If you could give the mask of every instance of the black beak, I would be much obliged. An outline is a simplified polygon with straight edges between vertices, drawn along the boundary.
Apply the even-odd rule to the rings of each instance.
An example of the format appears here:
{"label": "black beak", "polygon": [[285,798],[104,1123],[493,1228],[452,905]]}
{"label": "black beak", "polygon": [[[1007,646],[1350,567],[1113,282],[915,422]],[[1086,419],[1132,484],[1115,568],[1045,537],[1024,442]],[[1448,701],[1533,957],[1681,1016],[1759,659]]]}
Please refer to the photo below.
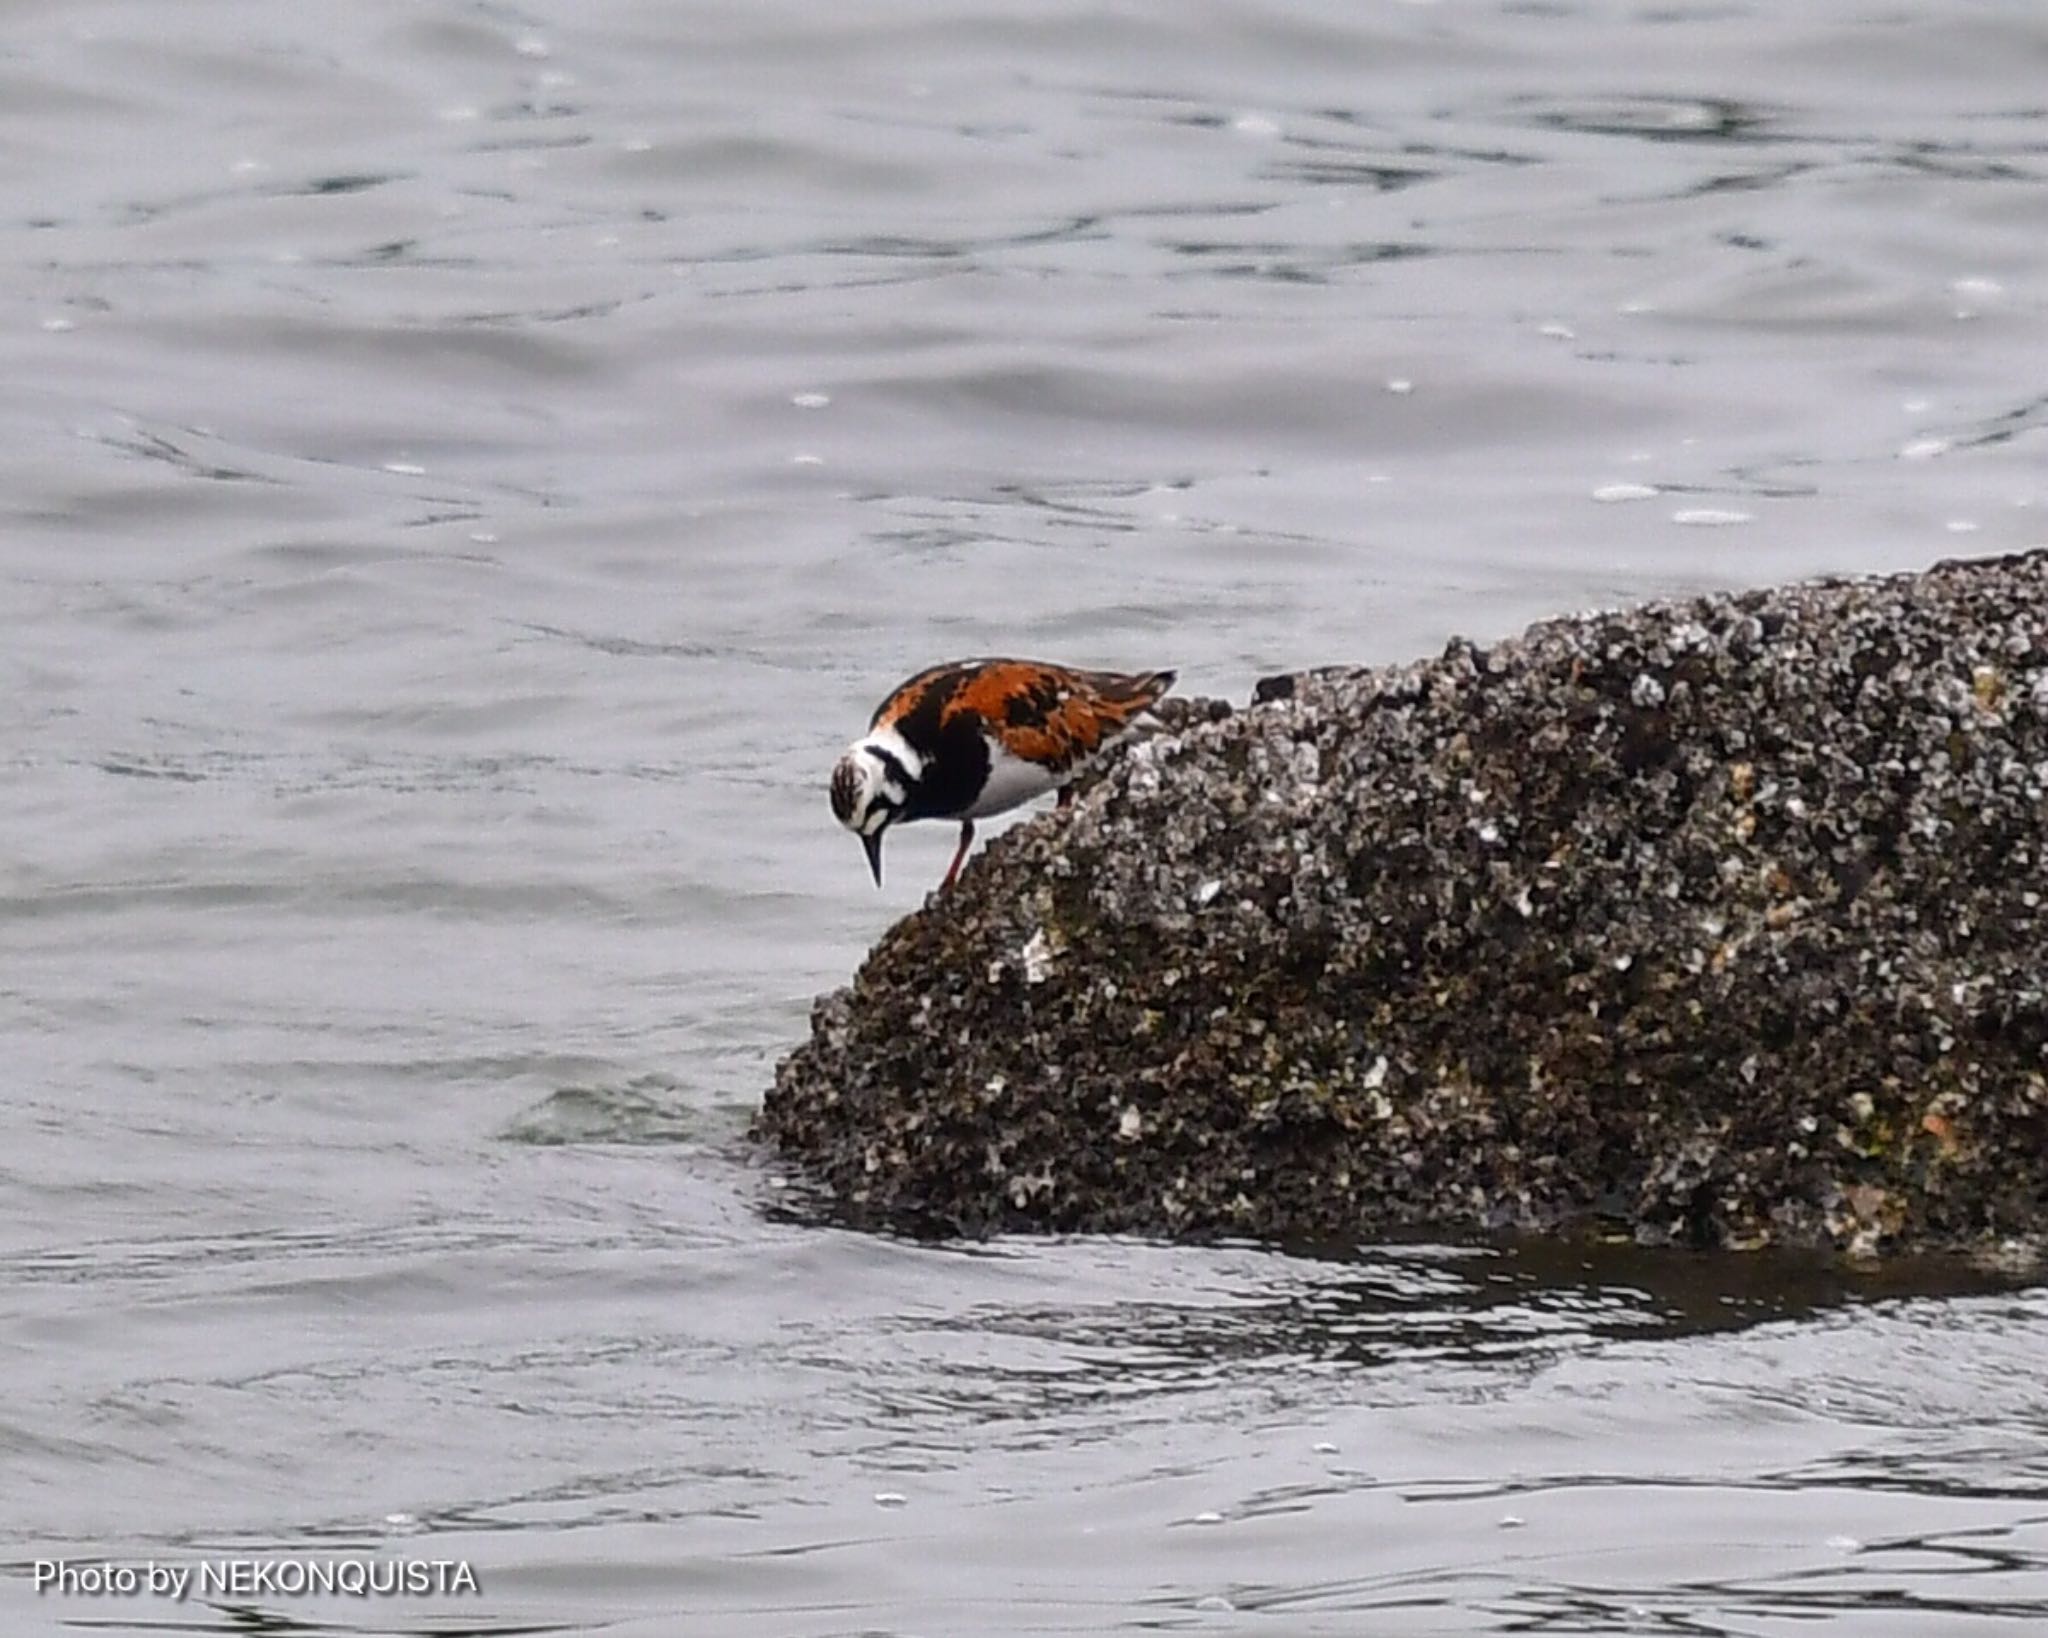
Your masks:
{"label": "black beak", "polygon": [[881,851],[883,830],[878,829],[874,833],[862,836],[862,841],[875,883],[878,888],[882,885]]}

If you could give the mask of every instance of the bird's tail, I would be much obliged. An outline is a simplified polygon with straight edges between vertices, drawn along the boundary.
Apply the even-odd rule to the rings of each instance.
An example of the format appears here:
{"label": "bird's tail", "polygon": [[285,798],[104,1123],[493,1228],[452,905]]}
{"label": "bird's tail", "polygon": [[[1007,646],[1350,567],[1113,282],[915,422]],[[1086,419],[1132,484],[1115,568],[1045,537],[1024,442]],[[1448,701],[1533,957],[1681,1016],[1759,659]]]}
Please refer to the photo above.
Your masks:
{"label": "bird's tail", "polygon": [[1159,719],[1150,714],[1151,709],[1174,686],[1176,670],[1164,670],[1127,674],[1100,674],[1093,680],[1098,698],[1098,708],[1115,726],[1115,731],[1145,731],[1158,726]]}
{"label": "bird's tail", "polygon": [[1178,674],[1173,668],[1148,672],[1114,676],[1104,680],[1110,685],[1104,689],[1105,696],[1120,704],[1127,704],[1135,710],[1142,710],[1156,703],[1171,689]]}

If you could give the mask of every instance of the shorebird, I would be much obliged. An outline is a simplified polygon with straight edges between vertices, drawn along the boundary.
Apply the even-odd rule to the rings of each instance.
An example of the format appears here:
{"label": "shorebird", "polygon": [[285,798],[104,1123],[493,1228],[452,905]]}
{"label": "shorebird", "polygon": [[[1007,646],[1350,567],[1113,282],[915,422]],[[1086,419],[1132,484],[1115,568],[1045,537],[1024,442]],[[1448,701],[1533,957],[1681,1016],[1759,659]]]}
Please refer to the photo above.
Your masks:
{"label": "shorebird", "polygon": [[875,709],[867,733],[841,756],[831,776],[830,793],[834,815],[862,841],[876,884],[881,886],[881,840],[894,823],[923,819],[959,820],[960,844],[940,888],[951,888],[972,841],[976,822],[1057,790],[1064,807],[1070,780],[1173,686],[1174,670],[1127,674],[1084,670],[1030,660],[982,659],[938,664],[900,683]]}

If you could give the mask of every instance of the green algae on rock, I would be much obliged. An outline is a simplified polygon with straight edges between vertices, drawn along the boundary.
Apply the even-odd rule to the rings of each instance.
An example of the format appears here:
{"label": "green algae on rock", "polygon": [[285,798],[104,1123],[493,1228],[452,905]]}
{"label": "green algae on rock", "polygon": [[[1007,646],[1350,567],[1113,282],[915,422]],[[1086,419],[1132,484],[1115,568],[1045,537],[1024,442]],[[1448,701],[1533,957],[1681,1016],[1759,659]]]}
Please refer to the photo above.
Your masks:
{"label": "green algae on rock", "polygon": [[1321,1238],[1620,1222],[1646,1243],[1831,1245],[1860,1253],[1991,1244],[2048,1227],[2048,551],[1884,579],[1821,583],[1557,620],[1489,649],[1461,641],[1421,664],[1269,678],[1248,710],[1181,701],[1168,731],[1129,748],[1076,803],[1001,837],[945,896],[891,928],[848,988],[817,1005],[810,1038],[782,1063],[757,1125],[854,1220],[960,1229],[1082,1229]]}

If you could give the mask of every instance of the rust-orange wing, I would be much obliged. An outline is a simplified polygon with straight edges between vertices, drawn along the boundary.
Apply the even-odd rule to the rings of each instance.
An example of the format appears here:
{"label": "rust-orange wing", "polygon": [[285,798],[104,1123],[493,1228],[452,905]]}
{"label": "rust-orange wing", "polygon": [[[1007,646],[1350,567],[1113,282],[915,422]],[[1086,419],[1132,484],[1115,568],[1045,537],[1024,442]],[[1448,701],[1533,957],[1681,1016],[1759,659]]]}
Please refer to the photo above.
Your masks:
{"label": "rust-orange wing", "polygon": [[929,716],[936,728],[939,712],[957,689],[962,679],[977,669],[982,662],[949,662],[931,667],[916,674],[898,686],[876,707],[869,724],[870,730],[900,725],[913,716]]}
{"label": "rust-orange wing", "polygon": [[1130,674],[1084,671],[1040,662],[1017,660],[988,660],[962,670],[939,711],[942,726],[963,713],[970,713],[1014,754],[1061,773],[1098,751],[1169,690],[1175,677],[1171,671]]}

